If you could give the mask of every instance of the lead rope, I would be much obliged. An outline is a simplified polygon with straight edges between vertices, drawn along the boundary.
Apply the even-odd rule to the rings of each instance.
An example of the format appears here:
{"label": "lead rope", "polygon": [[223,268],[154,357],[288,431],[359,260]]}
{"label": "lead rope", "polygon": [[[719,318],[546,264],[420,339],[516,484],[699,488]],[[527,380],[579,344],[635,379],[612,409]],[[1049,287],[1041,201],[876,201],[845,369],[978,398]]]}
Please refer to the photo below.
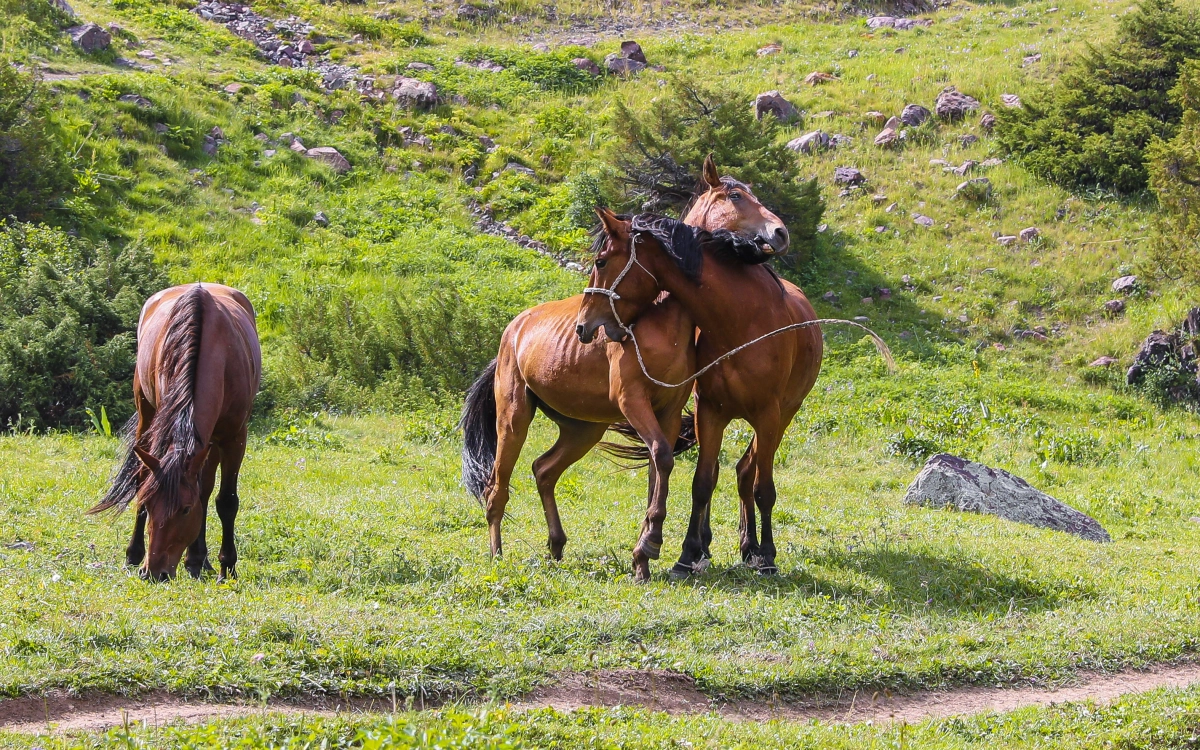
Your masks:
{"label": "lead rope", "polygon": [[896,371],[896,365],[889,348],[880,336],[868,327],[857,322],[843,319],[817,319],[785,326],[758,337],[737,347],[722,355],[683,381],[673,384],[661,381],[649,374],[643,359],[639,344],[633,331],[633,324],[627,325],[621,320],[614,303],[621,298],[615,290],[635,263],[653,278],[657,280],[636,258],[636,242],[639,235],[633,235],[629,260],[610,288],[590,287],[583,289],[584,294],[595,293],[604,295],[608,297],[614,318],[618,325],[629,337],[633,344],[640,368],[646,378],[658,386],[668,388],[677,388],[689,384],[717,365],[741,351],[761,341],[788,331],[801,329],[824,324],[848,325],[864,330],[869,336],[887,365],[889,372]]}

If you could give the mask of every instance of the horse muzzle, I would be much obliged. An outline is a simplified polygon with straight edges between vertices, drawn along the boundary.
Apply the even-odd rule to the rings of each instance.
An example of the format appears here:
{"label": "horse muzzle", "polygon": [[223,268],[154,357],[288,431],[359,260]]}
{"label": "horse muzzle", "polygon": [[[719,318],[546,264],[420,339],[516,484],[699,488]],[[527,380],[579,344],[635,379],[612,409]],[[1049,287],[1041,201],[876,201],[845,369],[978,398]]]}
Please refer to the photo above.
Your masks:
{"label": "horse muzzle", "polygon": [[781,255],[786,254],[790,246],[790,237],[786,228],[781,225],[772,231],[760,233],[757,238],[763,252],[768,255]]}
{"label": "horse muzzle", "polygon": [[588,344],[593,341],[600,326],[598,325],[591,325],[583,323],[578,323],[575,328],[575,332],[581,343]]}

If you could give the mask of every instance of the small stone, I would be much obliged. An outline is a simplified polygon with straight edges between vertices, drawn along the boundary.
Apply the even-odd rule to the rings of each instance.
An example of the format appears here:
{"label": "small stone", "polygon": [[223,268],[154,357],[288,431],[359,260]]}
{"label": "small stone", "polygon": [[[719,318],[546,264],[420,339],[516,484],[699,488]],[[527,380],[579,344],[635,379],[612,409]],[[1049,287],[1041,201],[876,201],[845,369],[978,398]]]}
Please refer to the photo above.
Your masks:
{"label": "small stone", "polygon": [[870,305],[874,302],[873,298],[868,296],[861,299],[861,303],[864,305]]}
{"label": "small stone", "polygon": [[133,104],[139,108],[146,109],[153,107],[153,105],[151,101],[137,94],[127,94],[119,96],[117,101],[124,103]]}
{"label": "small stone", "polygon": [[869,317],[865,316],[856,316],[852,319],[856,322],[863,323],[869,322]]}
{"label": "small stone", "polygon": [[591,59],[581,57],[572,59],[572,64],[577,68],[594,76],[598,76],[601,75],[601,71],[598,65]]}
{"label": "small stone", "polygon": [[931,115],[930,111],[926,108],[920,105],[914,104],[907,104],[903,110],[899,118],[902,123],[914,127],[919,126],[929,119]]}
{"label": "small stone", "polygon": [[533,51],[540,53],[548,53],[552,50],[548,44],[540,42],[541,43],[535,43],[532,47]]}
{"label": "small stone", "polygon": [[532,169],[516,162],[510,162],[505,166],[504,171],[510,171],[530,176],[536,176],[536,172]]}
{"label": "small stone", "polygon": [[875,233],[883,233],[887,231],[887,227],[885,226],[879,225],[874,228]]}
{"label": "small stone", "polygon": [[335,149],[331,147],[319,147],[310,149],[305,152],[307,157],[329,165],[333,170],[339,174],[343,174],[351,170],[351,166],[347,159]]}
{"label": "small stone", "polygon": [[1111,366],[1118,363],[1119,360],[1110,356],[1102,356],[1091,362],[1088,366],[1094,368]]}
{"label": "small stone", "polygon": [[926,227],[932,227],[934,224],[934,220],[930,217],[921,214],[917,214],[912,217],[915,224]]}
{"label": "small stone", "polygon": [[979,138],[973,134],[963,134],[958,137],[958,141],[962,147],[968,147],[978,142]]}
{"label": "small stone", "polygon": [[884,148],[889,148],[893,146],[901,140],[901,136],[899,132],[892,128],[884,128],[880,133],[875,136],[874,141],[874,145]]}
{"label": "small stone", "polygon": [[799,111],[793,104],[782,96],[778,90],[773,90],[758,95],[755,100],[754,107],[756,119],[761,120],[765,114],[771,114],[780,120],[786,122],[798,117]]}
{"label": "small stone", "polygon": [[906,285],[911,285],[913,281],[912,276],[908,274],[904,274],[901,278],[902,283]]}
{"label": "small stone", "polygon": [[1002,235],[997,238],[998,243],[1003,246],[1008,246],[1016,244],[1018,241],[1018,237],[1013,235]]}
{"label": "small stone", "polygon": [[935,105],[935,111],[938,117],[950,121],[962,120],[966,113],[979,108],[980,104],[976,99],[960,92],[952,85],[943,89],[936,98]]}
{"label": "small stone", "polygon": [[891,298],[892,292],[890,288],[882,287],[875,290],[878,297],[881,299],[887,300]]}
{"label": "small stone", "polygon": [[1019,233],[1020,242],[1027,243],[1037,239],[1040,235],[1040,231],[1035,227],[1029,227],[1021,230]]}
{"label": "small stone", "polygon": [[999,166],[1004,163],[1002,159],[996,157],[992,157],[983,161],[979,165],[980,167],[989,168]]}
{"label": "small stone", "polygon": [[265,149],[262,155],[266,158],[270,158],[276,155],[276,150],[272,149]]}
{"label": "small stone", "polygon": [[990,133],[994,128],[996,124],[996,119],[994,115],[990,113],[984,113],[980,119],[980,128],[985,132]]}
{"label": "small stone", "polygon": [[894,28],[897,19],[889,16],[875,16],[867,19],[866,24],[870,29],[889,28]]}
{"label": "small stone", "polygon": [[832,291],[828,291],[822,295],[822,299],[826,302],[832,304],[837,303],[840,297],[834,292]]}
{"label": "small stone", "polygon": [[436,105],[438,100],[438,91],[436,85],[430,82],[426,82],[411,78],[401,77],[397,82],[393,95],[397,102],[409,107],[422,108],[430,108]]}
{"label": "small stone", "polygon": [[648,63],[641,47],[636,41],[629,40],[621,42],[620,53],[621,57],[641,63],[644,65]]}
{"label": "small stone", "polygon": [[834,184],[856,186],[866,182],[866,178],[864,174],[856,168],[848,167],[836,167],[834,174]]}
{"label": "small stone", "polygon": [[869,111],[864,114],[864,119],[877,123],[882,123],[887,119],[884,113],[877,111]]}
{"label": "small stone", "polygon": [[964,199],[979,202],[984,201],[991,197],[992,189],[991,184],[989,179],[984,177],[978,177],[966,181],[959,184],[956,189],[955,196]]}
{"label": "small stone", "polygon": [[308,149],[304,145],[299,139],[293,139],[290,144],[289,147],[291,151],[302,154],[307,154]]}
{"label": "small stone", "polygon": [[236,94],[242,90],[246,86],[244,84],[237,82],[226,85],[223,90],[229,94]]}
{"label": "small stone", "polygon": [[150,50],[140,50],[135,54],[139,57],[143,59],[152,60],[156,59],[156,53]]}
{"label": "small stone", "polygon": [[319,226],[324,227],[328,226],[329,221],[326,215],[321,211],[317,211],[313,217],[313,222]]}
{"label": "small stone", "polygon": [[884,202],[888,200],[888,196],[884,194],[875,194],[871,196],[872,203],[879,204]]}
{"label": "small stone", "polygon": [[1113,292],[1129,295],[1136,289],[1138,282],[1138,277],[1135,275],[1127,275],[1119,278],[1113,282],[1111,287]]}
{"label": "small stone", "polygon": [[1022,108],[1022,103],[1018,95],[1012,94],[1002,94],[1000,98],[1003,105],[1010,108]]}
{"label": "small stone", "polygon": [[812,154],[830,147],[830,137],[822,131],[818,130],[801,136],[787,143],[787,148],[800,153],[808,154]]}
{"label": "small stone", "polygon": [[67,34],[72,38],[72,43],[82,51],[88,53],[105,50],[110,46],[112,38],[108,31],[93,22],[67,28]]}
{"label": "small stone", "polygon": [[1039,53],[1037,53],[1032,55],[1024,57],[1022,63],[1022,67],[1025,67],[1036,64],[1038,62],[1042,59],[1042,55]]}
{"label": "small stone", "polygon": [[1126,308],[1126,302],[1121,299],[1114,299],[1105,302],[1103,305],[1104,310],[1111,315],[1118,315],[1124,312]]}
{"label": "small stone", "polygon": [[425,62],[413,61],[406,64],[406,69],[421,72],[431,72],[435,70],[434,66]]}
{"label": "small stone", "polygon": [[831,74],[819,71],[810,72],[805,78],[804,82],[811,86],[821,85],[825,83],[840,80]]}
{"label": "small stone", "polygon": [[776,43],[772,43],[759,48],[756,53],[758,57],[764,57],[782,52],[782,45]]}
{"label": "small stone", "polygon": [[937,158],[932,158],[929,162],[930,165],[936,166],[949,167],[951,166],[949,162],[943,159]]}
{"label": "small stone", "polygon": [[647,67],[645,63],[624,57],[616,53],[613,53],[605,57],[604,64],[606,69],[612,74],[629,76],[638,74]]}
{"label": "small stone", "polygon": [[310,55],[315,54],[316,48],[312,41],[305,39],[299,43],[297,48],[300,53],[304,55]]}

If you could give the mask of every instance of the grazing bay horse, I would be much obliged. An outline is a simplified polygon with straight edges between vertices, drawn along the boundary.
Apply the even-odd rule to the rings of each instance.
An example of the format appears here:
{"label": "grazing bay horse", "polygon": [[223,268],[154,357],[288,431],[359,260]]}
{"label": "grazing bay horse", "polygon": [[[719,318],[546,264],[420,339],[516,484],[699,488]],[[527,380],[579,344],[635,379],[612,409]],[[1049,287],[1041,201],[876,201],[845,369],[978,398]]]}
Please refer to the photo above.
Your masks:
{"label": "grazing bay horse", "polygon": [[133,384],[136,422],[128,451],[104,499],[88,512],[121,511],[133,501],[137,510],[133,535],[126,552],[126,564],[141,567],[142,577],[157,581],[172,578],[186,549],[185,567],[194,578],[210,569],[205,534],[208,499],[214,487],[217,468],[221,467],[221,483],[215,505],[222,524],[222,541],[219,557],[222,578],[237,577],[234,523],[239,504],[236,481],[246,448],[248,423],[261,377],[261,354],[252,304],[242,292],[226,286],[199,283],[160,290],[144,304],[139,322],[137,360]]}
{"label": "grazing bay horse", "polygon": [[[802,292],[768,267],[745,263],[712,241],[702,241],[698,273],[686,273],[675,260],[680,251],[661,241],[671,221],[660,217],[635,216],[631,221],[602,210],[600,214],[607,239],[591,273],[591,286],[609,292],[588,296],[579,310],[578,331],[584,341],[600,326],[612,331],[640,315],[648,300],[665,291],[690,313],[700,331],[696,347],[698,371],[733,350],[761,336],[793,324],[806,326],[764,339],[702,373],[695,383],[695,422],[699,453],[693,485],[693,506],[682,555],[672,573],[684,576],[707,566],[705,537],[723,433],[730,420],[741,417],[753,427],[755,436],[736,466],[740,502],[740,547],[744,563],[764,573],[777,573],[771,519],[776,493],[773,480],[773,459],[785,430],[814,384],[822,362],[823,342],[814,311]],[[621,274],[631,264],[645,270],[640,274]],[[719,177],[705,174],[711,188],[718,189]],[[755,518],[756,506],[763,520],[760,539]],[[888,362],[891,358],[881,340],[874,337]],[[693,213],[703,209],[703,199],[693,207]],[[665,379],[648,367],[652,376]]]}
{"label": "grazing bay horse", "polygon": [[[537,408],[558,424],[559,436],[552,448],[533,462],[533,470],[548,527],[549,555],[560,560],[567,539],[557,508],[554,489],[563,472],[592,449],[612,424],[624,420],[647,446],[650,461],[648,509],[634,554],[635,579],[643,581],[649,578],[649,560],[659,558],[673,454],[690,388],[664,388],[646,379],[632,347],[621,343],[624,333],[608,328],[605,340],[594,343],[595,333],[583,340],[576,334],[577,319],[585,294],[527,309],[509,324],[502,337],[498,355],[469,389],[459,425],[464,431],[463,478],[466,488],[485,506],[492,555],[502,554],[501,524],[509,496],[510,479]],[[638,317],[638,331],[646,366],[663,377],[681,381],[695,372],[695,327],[691,315],[671,297],[655,294]],[[763,255],[787,251],[788,235],[779,218],[765,208],[743,184],[730,182],[730,193],[711,203],[724,206],[710,221],[753,240],[748,246],[763,248]],[[629,276],[645,276],[645,269],[632,268]],[[602,233],[597,242],[608,241]]]}

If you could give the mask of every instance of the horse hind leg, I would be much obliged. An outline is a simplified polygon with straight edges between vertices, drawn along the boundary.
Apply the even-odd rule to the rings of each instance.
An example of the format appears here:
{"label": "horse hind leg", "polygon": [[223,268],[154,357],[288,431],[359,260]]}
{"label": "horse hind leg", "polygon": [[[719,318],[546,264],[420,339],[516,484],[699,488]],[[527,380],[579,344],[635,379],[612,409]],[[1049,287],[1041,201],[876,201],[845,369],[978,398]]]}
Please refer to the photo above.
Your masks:
{"label": "horse hind leg", "polygon": [[591,450],[604,434],[608,425],[564,419],[556,420],[559,427],[559,437],[549,450],[533,462],[533,469],[548,528],[548,546],[550,558],[561,561],[567,537],[559,516],[555,495],[555,488],[562,474]]}
{"label": "horse hind leg", "polygon": [[243,431],[235,441],[221,450],[221,482],[216,501],[216,510],[222,525],[222,542],[218,557],[220,564],[220,576],[221,580],[237,578],[236,566],[238,558],[235,539],[235,522],[240,506],[240,500],[237,490],[240,468],[246,449],[246,435]]}
{"label": "horse hind leg", "polygon": [[753,438],[736,465],[737,485],[739,500],[739,540],[742,559],[745,564],[755,566],[760,555],[756,526],[754,488],[757,470],[755,460],[755,442]]}
{"label": "horse hind leg", "polygon": [[649,482],[647,509],[639,539],[634,549],[633,558],[635,581],[646,582],[650,577],[649,561],[660,557],[663,540],[663,526],[666,517],[670,475],[674,466],[673,446],[679,431],[681,415],[678,408],[664,414],[657,414],[652,411],[649,399],[629,398],[622,403],[622,411],[648,447],[650,453]]}
{"label": "horse hind leg", "polygon": [[496,386],[497,406],[497,450],[490,478],[483,497],[489,531],[490,550],[493,557],[503,555],[501,525],[509,498],[511,477],[527,437],[529,427],[534,416],[534,401],[524,383],[509,374],[507,383],[500,381],[502,371],[498,369]]}

